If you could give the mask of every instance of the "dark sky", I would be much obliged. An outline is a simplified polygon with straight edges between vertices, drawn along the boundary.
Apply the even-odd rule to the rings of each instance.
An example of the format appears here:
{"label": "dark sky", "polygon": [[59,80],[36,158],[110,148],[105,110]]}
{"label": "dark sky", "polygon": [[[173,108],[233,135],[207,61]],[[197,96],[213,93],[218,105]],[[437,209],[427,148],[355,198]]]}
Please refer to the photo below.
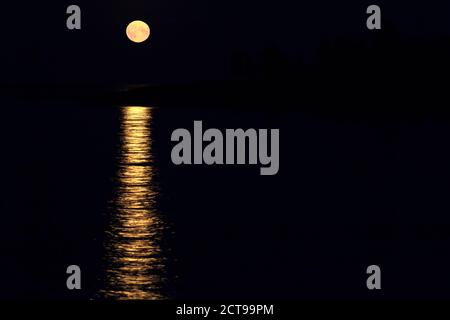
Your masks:
{"label": "dark sky", "polygon": [[[123,83],[136,82],[156,83],[167,82],[183,82],[201,79],[221,79],[229,76],[232,53],[240,50],[256,56],[268,48],[276,47],[288,56],[300,58],[307,62],[314,62],[316,51],[321,44],[344,37],[363,39],[368,32],[365,28],[366,8],[369,4],[379,4],[382,8],[383,22],[389,21],[397,31],[406,37],[426,37],[450,32],[450,5],[443,1],[344,1],[319,0],[299,1],[265,1],[241,0],[217,1],[197,0],[191,1],[173,0],[79,1],[19,1],[3,3],[1,11],[2,33],[0,56],[1,74],[0,81],[52,81],[117,82]],[[147,21],[151,25],[152,33],[150,41],[137,46],[126,39],[124,31],[127,23],[135,19]],[[70,31],[66,29],[66,7],[76,3],[82,8],[82,31]]]}

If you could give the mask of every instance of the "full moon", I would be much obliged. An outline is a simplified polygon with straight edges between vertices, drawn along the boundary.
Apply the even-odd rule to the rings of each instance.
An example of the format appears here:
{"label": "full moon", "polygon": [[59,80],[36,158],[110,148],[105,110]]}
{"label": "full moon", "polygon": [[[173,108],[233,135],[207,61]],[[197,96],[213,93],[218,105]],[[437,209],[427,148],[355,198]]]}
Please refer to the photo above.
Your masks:
{"label": "full moon", "polygon": [[149,38],[150,34],[150,28],[147,23],[137,20],[130,23],[129,24],[126,29],[126,33],[128,38],[132,41],[136,43],[141,43],[145,41]]}

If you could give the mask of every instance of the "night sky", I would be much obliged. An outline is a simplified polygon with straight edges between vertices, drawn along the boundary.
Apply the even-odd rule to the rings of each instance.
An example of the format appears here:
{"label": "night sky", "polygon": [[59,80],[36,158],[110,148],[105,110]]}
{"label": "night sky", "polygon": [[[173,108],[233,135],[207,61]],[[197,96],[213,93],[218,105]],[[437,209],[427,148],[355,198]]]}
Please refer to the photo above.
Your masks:
{"label": "night sky", "polygon": [[[365,26],[367,6],[375,3],[370,1],[348,1],[344,2],[328,1],[238,1],[234,0],[221,2],[201,1],[143,1],[76,1],[82,11],[82,31],[69,31],[66,27],[66,8],[76,2],[8,2],[2,5],[2,48],[0,56],[2,82],[31,82],[59,81],[91,83],[175,83],[202,80],[225,79],[230,77],[230,65],[233,52],[243,52],[256,57],[269,48],[276,48],[289,57],[308,63],[317,63],[317,50],[323,45],[331,45],[340,39],[355,39],[364,41],[369,32]],[[415,38],[447,35],[450,31],[450,5],[443,1],[424,2],[414,1],[377,1],[382,10],[383,26],[397,32],[404,38]],[[124,31],[127,24],[134,19],[140,19],[149,23],[152,29],[151,40],[141,45],[135,45],[126,39]]]}

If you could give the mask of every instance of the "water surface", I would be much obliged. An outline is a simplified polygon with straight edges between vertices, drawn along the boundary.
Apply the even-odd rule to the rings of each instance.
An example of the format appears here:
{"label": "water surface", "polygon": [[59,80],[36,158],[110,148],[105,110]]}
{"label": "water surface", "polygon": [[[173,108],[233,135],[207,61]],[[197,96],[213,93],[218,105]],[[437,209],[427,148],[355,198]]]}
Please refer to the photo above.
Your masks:
{"label": "water surface", "polygon": [[164,258],[159,244],[164,224],[154,205],[158,197],[158,192],[154,182],[155,168],[154,159],[152,155],[152,136],[151,131],[152,109],[148,107],[128,106],[121,109],[120,148],[116,181],[115,195],[111,209],[110,223],[106,245],[107,259],[107,279],[106,288],[102,290],[106,298],[148,300],[163,299],[165,295],[161,294],[162,279],[164,272]]}

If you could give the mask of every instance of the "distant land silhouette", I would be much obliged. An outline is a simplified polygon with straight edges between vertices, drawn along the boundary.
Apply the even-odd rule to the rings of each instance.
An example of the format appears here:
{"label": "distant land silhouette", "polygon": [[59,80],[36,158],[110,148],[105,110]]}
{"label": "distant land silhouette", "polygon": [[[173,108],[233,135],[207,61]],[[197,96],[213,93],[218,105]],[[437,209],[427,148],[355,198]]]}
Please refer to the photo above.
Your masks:
{"label": "distant land silhouette", "polygon": [[276,47],[269,48],[256,56],[238,50],[230,57],[232,68],[229,79],[197,81],[190,83],[178,83],[175,79],[172,84],[136,84],[118,83],[114,84],[70,83],[1,83],[1,92],[7,95],[34,100],[51,100],[94,101],[102,105],[147,105],[159,107],[189,107],[257,109],[278,111],[295,110],[318,112],[326,111],[347,116],[378,115],[401,116],[428,113],[448,114],[448,109],[441,102],[446,100],[448,87],[447,83],[450,69],[450,36],[437,36],[432,39],[407,38],[403,37],[388,27],[380,31],[369,32],[364,40],[348,38],[325,42],[317,52],[316,63],[304,64],[300,57],[289,57]]}

